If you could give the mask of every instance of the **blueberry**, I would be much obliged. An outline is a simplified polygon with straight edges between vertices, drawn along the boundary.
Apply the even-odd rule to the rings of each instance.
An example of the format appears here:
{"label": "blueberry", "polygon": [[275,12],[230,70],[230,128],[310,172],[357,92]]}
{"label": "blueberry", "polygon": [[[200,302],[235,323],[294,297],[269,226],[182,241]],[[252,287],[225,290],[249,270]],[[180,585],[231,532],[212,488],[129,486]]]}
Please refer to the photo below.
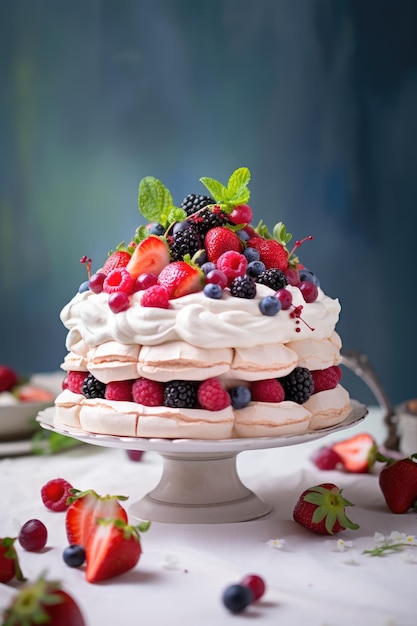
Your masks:
{"label": "blueberry", "polygon": [[306,269],[308,268],[304,268],[299,270],[299,277],[301,282],[306,281],[312,282],[314,284],[318,287],[320,287],[320,282],[316,275],[310,270]]}
{"label": "blueberry", "polygon": [[242,611],[252,602],[254,597],[252,592],[249,588],[239,584],[234,584],[227,587],[224,591],[222,597],[223,603],[227,609],[233,613],[238,613]]}
{"label": "blueberry", "polygon": [[75,544],[70,544],[72,545],[67,546],[63,552],[63,559],[66,564],[70,567],[75,567],[73,568],[80,567],[84,563],[86,556],[85,550],[83,546]]}
{"label": "blueberry", "polygon": [[216,269],[216,267],[215,263],[207,261],[200,266],[206,276],[210,271]]}
{"label": "blueberry", "polygon": [[244,408],[250,402],[251,398],[251,394],[249,389],[243,385],[239,385],[230,389],[229,392],[231,399],[231,403],[234,409],[239,409]]}
{"label": "blueberry", "polygon": [[248,262],[260,260],[260,256],[259,252],[255,248],[249,247],[247,247],[244,251],[243,253],[246,258]]}
{"label": "blueberry", "polygon": [[184,221],[180,222],[176,222],[173,227],[172,232],[173,235],[175,235],[179,232],[185,230],[186,230],[191,227],[191,222],[187,221]]}
{"label": "blueberry", "polygon": [[78,289],[78,292],[81,293],[85,292],[86,291],[90,290],[89,281],[89,280],[82,282]]}
{"label": "blueberry", "polygon": [[276,315],[281,309],[281,303],[279,299],[274,296],[266,296],[259,302],[259,307],[263,315],[272,316]]}
{"label": "blueberry", "polygon": [[247,241],[250,239],[250,235],[245,230],[241,229],[241,230],[236,231],[236,233],[241,240],[246,242]]}
{"label": "blueberry", "polygon": [[149,233],[155,235],[162,235],[165,233],[165,229],[161,224],[157,222],[154,222],[149,225]]}
{"label": "blueberry", "polygon": [[204,287],[203,292],[205,296],[214,299],[221,299],[222,297],[223,291],[220,285],[213,283],[207,283]]}
{"label": "blueberry", "polygon": [[256,278],[260,273],[264,272],[266,268],[264,263],[262,261],[258,260],[254,260],[249,262],[247,267],[246,274],[253,278]]}
{"label": "blueberry", "polygon": [[194,260],[195,264],[201,267],[205,264],[207,263],[207,252],[204,250],[200,250],[198,255],[195,256]]}

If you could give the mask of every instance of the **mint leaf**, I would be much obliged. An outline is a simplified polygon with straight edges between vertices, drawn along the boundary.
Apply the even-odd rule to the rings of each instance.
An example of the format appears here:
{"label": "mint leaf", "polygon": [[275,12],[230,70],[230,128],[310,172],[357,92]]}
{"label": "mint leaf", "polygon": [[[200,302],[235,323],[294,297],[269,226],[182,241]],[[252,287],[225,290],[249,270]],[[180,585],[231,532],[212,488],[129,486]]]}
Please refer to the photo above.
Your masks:
{"label": "mint leaf", "polygon": [[227,189],[224,185],[212,178],[203,177],[199,179],[207,189],[212,197],[213,197],[216,203],[221,203],[227,200],[226,195],[227,197]]}
{"label": "mint leaf", "polygon": [[141,213],[149,222],[160,222],[161,217],[173,204],[173,199],[168,189],[164,186],[162,182],[155,178],[150,176],[147,176],[140,181],[138,193],[138,206]]}
{"label": "mint leaf", "polygon": [[249,184],[251,177],[249,169],[245,167],[241,167],[234,171],[230,177],[228,183],[227,191],[228,201],[235,205],[247,203],[250,197],[250,192],[247,186]]}

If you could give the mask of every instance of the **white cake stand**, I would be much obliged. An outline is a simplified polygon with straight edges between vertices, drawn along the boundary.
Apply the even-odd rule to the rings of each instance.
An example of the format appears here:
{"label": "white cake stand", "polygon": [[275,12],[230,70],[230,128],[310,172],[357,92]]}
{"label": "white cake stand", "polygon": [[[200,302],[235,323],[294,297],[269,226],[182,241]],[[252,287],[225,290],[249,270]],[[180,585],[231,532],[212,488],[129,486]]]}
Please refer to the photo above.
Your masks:
{"label": "white cake stand", "polygon": [[261,518],[271,513],[272,507],[245,486],[240,479],[237,472],[237,454],[245,451],[281,447],[308,442],[325,436],[331,433],[354,426],[366,416],[367,410],[364,405],[352,400],[352,410],[348,417],[338,425],[298,435],[291,435],[276,437],[212,440],[137,438],[122,436],[114,436],[90,433],[72,427],[58,426],[53,423],[54,408],[50,408],[38,414],[37,420],[43,428],[61,433],[87,443],[101,446],[158,452],[163,460],[163,468],[161,478],[157,486],[140,500],[130,505],[129,514],[134,520],[148,520],[171,523],[226,523],[247,521]]}

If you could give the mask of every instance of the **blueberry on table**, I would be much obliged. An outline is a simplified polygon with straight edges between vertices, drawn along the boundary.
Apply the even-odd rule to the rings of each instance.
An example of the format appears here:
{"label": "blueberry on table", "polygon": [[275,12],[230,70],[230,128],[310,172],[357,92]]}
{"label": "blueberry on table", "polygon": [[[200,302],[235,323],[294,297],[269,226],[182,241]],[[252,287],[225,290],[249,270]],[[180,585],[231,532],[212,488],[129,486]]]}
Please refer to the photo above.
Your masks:
{"label": "blueberry on table", "polygon": [[63,559],[66,564],[70,567],[76,568],[81,566],[85,562],[86,554],[84,547],[80,545],[76,544],[71,544],[64,549],[63,554]]}
{"label": "blueberry on table", "polygon": [[223,603],[228,610],[233,613],[238,613],[244,610],[254,599],[254,594],[250,588],[239,584],[234,584],[229,586],[224,590],[222,598]]}

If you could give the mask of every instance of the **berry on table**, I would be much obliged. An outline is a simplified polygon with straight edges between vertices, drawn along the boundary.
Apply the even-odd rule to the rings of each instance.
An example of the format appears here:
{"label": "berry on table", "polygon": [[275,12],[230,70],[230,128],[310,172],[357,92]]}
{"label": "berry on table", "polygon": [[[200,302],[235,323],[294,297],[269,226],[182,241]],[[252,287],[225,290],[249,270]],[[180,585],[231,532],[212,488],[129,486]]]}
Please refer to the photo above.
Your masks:
{"label": "berry on table", "polygon": [[17,553],[14,545],[17,538],[5,537],[0,539],[0,583],[7,583],[16,577],[17,580],[22,581],[26,580],[21,570]]}
{"label": "berry on table", "polygon": [[0,365],[0,392],[9,391],[18,384],[19,381],[17,372],[11,368],[5,365]]}
{"label": "berry on table", "polygon": [[39,519],[31,519],[24,524],[19,531],[18,540],[21,546],[28,551],[39,551],[46,545],[48,533],[45,525]]}
{"label": "berry on table", "polygon": [[250,588],[241,584],[234,584],[227,587],[224,591],[222,597],[223,603],[228,610],[234,614],[239,613],[245,609],[254,599],[254,594]]}
{"label": "berry on table", "polygon": [[61,512],[67,510],[69,506],[67,503],[67,499],[71,494],[70,490],[74,487],[66,480],[62,478],[56,478],[47,482],[41,489],[41,497],[46,508],[56,512]]}
{"label": "berry on table", "polygon": [[298,523],[316,534],[323,535],[332,535],[348,528],[354,531],[360,527],[351,521],[347,516],[344,508],[353,504],[342,496],[342,491],[335,485],[331,483],[325,483],[307,489],[300,495],[293,511],[293,519]]}
{"label": "berry on table", "polygon": [[343,462],[341,456],[335,451],[333,447],[329,446],[323,446],[317,450],[311,455],[310,459],[312,462],[318,469],[326,471],[330,470],[343,469]]}
{"label": "berry on table", "polygon": [[76,544],[71,544],[65,548],[63,552],[63,559],[66,564],[70,567],[75,568],[79,567],[85,562],[86,554],[85,549],[83,546]]}
{"label": "berry on table", "polygon": [[252,591],[253,595],[253,600],[254,602],[260,599],[264,595],[266,588],[265,582],[264,582],[263,578],[258,575],[254,574],[248,574],[240,581],[240,585],[247,587]]}

